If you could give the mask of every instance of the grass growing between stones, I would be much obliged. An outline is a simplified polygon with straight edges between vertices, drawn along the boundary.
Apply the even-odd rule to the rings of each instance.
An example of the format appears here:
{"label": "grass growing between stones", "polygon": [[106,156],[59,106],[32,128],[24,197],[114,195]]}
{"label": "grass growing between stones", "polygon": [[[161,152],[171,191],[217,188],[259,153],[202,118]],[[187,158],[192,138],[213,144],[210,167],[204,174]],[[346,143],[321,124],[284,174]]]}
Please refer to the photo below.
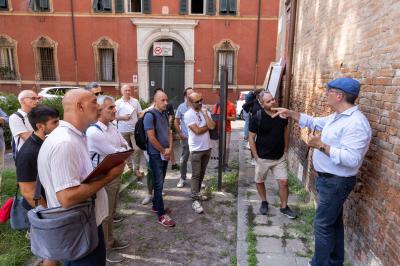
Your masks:
{"label": "grass growing between stones", "polygon": [[289,228],[293,228],[299,236],[305,245],[306,249],[306,253],[301,253],[297,252],[295,255],[305,257],[311,257],[313,253],[314,236],[314,232],[313,223],[315,215],[315,208],[314,203],[309,200],[309,193],[304,187],[302,183],[290,172],[288,180],[289,184],[289,189],[290,193],[298,196],[300,200],[292,205],[294,210],[298,214],[297,222],[292,224],[288,225]]}
{"label": "grass growing between stones", "polygon": [[254,230],[254,220],[255,216],[253,212],[253,208],[252,206],[248,206],[247,217],[247,224],[246,241],[248,244],[248,249],[247,253],[248,257],[248,265],[251,266],[256,266],[258,262],[256,254],[257,254],[256,246],[257,244],[257,239]]}
{"label": "grass growing between stones", "polygon": [[[222,182],[222,190],[226,192],[230,193],[237,197],[238,189],[238,174],[239,174],[238,170],[232,170],[234,171],[225,172],[223,173]],[[217,191],[218,187],[218,183],[217,176],[213,175],[215,176],[210,176],[206,177],[206,185],[207,183],[206,192],[207,196],[211,196],[212,192],[213,192]]]}
{"label": "grass growing between stones", "polygon": [[[0,224],[0,265],[20,265],[29,259],[32,255],[30,251],[30,245],[29,240],[25,238],[26,231],[18,231],[11,229],[9,222],[4,224]],[[7,169],[3,173],[2,183],[0,191],[0,204],[3,204],[5,200],[14,195],[16,186],[16,177],[15,170],[11,170]]]}

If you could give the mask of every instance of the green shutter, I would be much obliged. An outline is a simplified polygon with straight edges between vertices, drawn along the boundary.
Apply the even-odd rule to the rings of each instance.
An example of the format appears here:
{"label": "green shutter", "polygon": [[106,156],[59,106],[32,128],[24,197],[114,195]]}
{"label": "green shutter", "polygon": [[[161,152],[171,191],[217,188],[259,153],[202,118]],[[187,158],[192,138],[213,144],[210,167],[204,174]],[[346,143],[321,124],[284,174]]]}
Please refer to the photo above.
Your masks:
{"label": "green shutter", "polygon": [[103,8],[104,11],[111,11],[112,7],[111,0],[102,0]]}
{"label": "green shutter", "polygon": [[7,8],[7,0],[0,0],[0,7],[3,8]]}
{"label": "green shutter", "polygon": [[124,0],[115,0],[115,13],[124,13]]}
{"label": "green shutter", "polygon": [[98,4],[99,0],[93,0],[92,7],[94,11],[98,11]]}
{"label": "green shutter", "polygon": [[228,11],[228,0],[220,0],[220,12],[223,12],[224,13]]}
{"label": "green shutter", "polygon": [[229,2],[229,12],[232,13],[236,13],[236,0],[228,0]]}
{"label": "green shutter", "polygon": [[183,15],[188,14],[188,0],[180,0],[180,2],[179,13]]}
{"label": "green shutter", "polygon": [[215,0],[207,0],[206,13],[208,15],[215,15]]}
{"label": "green shutter", "polygon": [[48,0],[40,0],[40,7],[43,11],[44,10],[48,9],[49,5],[48,7]]}
{"label": "green shutter", "polygon": [[151,0],[143,0],[143,4],[142,11],[144,14],[151,14]]}

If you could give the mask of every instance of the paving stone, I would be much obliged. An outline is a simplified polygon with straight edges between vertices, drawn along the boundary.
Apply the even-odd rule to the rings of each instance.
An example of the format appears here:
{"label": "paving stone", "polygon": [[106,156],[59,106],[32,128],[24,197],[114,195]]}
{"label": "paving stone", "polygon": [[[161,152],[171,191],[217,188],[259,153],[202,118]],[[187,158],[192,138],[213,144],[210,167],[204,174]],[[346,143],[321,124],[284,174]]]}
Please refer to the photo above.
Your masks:
{"label": "paving stone", "polygon": [[278,254],[257,254],[258,265],[263,266],[294,266],[296,265],[296,261],[294,257],[286,256],[288,255]]}
{"label": "paving stone", "polygon": [[279,226],[257,226],[254,228],[254,232],[256,235],[263,236],[274,236],[283,237],[284,233],[282,228]]}
{"label": "paving stone", "polygon": [[302,253],[306,252],[306,250],[304,246],[303,242],[297,239],[289,239],[287,240],[286,241],[286,252],[294,254],[297,252]]}
{"label": "paving stone", "polygon": [[266,225],[270,222],[268,220],[269,218],[267,216],[263,215],[256,215],[256,216],[253,222],[255,223],[253,224],[260,225]]}
{"label": "paving stone", "polygon": [[302,236],[299,232],[292,228],[288,228],[287,231],[287,232],[289,236],[294,238],[298,238]]}
{"label": "paving stone", "polygon": [[276,215],[271,215],[269,218],[269,219],[272,223],[272,225],[287,225],[295,223],[295,220],[292,220],[283,215],[279,213]]}
{"label": "paving stone", "polygon": [[257,237],[257,244],[256,248],[258,253],[273,253],[284,254],[284,248],[282,247],[282,243],[281,239],[279,239],[268,237]]}

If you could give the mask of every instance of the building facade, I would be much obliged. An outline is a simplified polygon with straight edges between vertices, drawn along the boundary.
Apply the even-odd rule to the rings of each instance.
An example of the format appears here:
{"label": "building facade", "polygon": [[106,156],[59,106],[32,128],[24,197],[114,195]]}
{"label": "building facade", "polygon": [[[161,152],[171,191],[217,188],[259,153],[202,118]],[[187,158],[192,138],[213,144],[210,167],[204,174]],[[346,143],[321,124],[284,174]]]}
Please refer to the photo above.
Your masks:
{"label": "building facade", "polygon": [[17,92],[22,89],[66,85],[83,86],[91,81],[97,81],[111,93],[116,94],[122,82],[138,86],[140,98],[149,100],[152,91],[157,87],[162,87],[162,57],[156,56],[153,51],[153,42],[168,42],[173,44],[173,56],[165,56],[164,86],[171,98],[176,102],[182,99],[182,92],[185,87],[195,87],[204,93],[209,103],[216,101],[213,96],[220,83],[220,66],[227,66],[230,97],[233,101],[239,91],[252,89],[256,86],[262,86],[268,66],[275,56],[275,50],[279,4],[279,0],[165,0],[161,1],[149,0],[73,0],[67,1],[45,0],[0,0],[0,91]]}
{"label": "building facade", "polygon": [[[330,113],[323,95],[325,85],[329,80],[340,77],[351,77],[360,81],[362,85],[359,99],[357,103],[361,111],[367,116],[373,131],[373,138],[357,180],[356,187],[345,204],[344,212],[346,228],[346,251],[352,265],[400,265],[400,96],[400,51],[398,43],[400,39],[400,2],[392,0],[384,1],[341,1],[281,0],[277,47],[277,59],[288,57],[292,42],[293,51],[290,87],[285,84],[288,89],[284,96],[289,97],[289,108],[317,116],[326,115]],[[291,171],[313,191],[315,176],[307,150],[306,142],[309,131],[300,129],[296,124],[291,126],[289,159]],[[290,41],[290,15],[295,19],[293,42]],[[295,17],[292,8],[296,8]]]}

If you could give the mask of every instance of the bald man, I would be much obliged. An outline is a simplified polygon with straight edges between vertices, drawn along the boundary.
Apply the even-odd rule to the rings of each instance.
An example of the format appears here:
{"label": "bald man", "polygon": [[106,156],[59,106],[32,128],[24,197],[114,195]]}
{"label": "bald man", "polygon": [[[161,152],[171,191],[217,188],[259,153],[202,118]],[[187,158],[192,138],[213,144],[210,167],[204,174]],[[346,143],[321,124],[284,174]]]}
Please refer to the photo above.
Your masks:
{"label": "bald man", "polygon": [[132,173],[136,176],[139,182],[142,182],[142,178],[144,177],[144,173],[140,169],[141,159],[143,155],[143,151],[137,146],[134,136],[134,129],[139,117],[141,117],[142,113],[142,109],[140,104],[138,100],[132,97],[132,90],[130,85],[125,84],[121,87],[121,91],[122,97],[115,102],[116,108],[116,114],[117,126],[118,130],[134,151],[133,155],[127,159],[127,164]]}
{"label": "bald man", "polygon": [[36,107],[41,99],[41,97],[37,95],[35,91],[29,90],[22,90],[18,96],[18,100],[20,104],[20,108],[14,113],[9,117],[9,124],[13,139],[15,143],[16,151],[18,151],[29,137],[32,135],[33,129],[31,125],[28,120],[28,113],[35,107]]}
{"label": "bald man", "polygon": [[170,130],[168,116],[166,112],[168,101],[167,96],[161,89],[154,94],[154,107],[146,112],[144,118],[144,128],[146,132],[148,140],[147,151],[149,158],[149,163],[153,178],[154,194],[152,211],[158,213],[158,223],[169,228],[175,226],[175,221],[167,214],[170,212],[168,208],[164,208],[164,204],[162,194],[163,186],[167,168],[172,152],[172,131]]}
{"label": "bald man", "polygon": [[41,182],[45,190],[48,207],[56,207],[61,206],[65,208],[71,207],[87,200],[96,195],[95,204],[95,216],[98,229],[98,234],[99,242],[97,248],[85,257],[75,261],[64,261],[64,266],[83,265],[106,265],[106,253],[103,230],[101,224],[108,214],[108,204],[107,195],[104,187],[109,183],[122,174],[125,164],[121,164],[114,167],[103,178],[87,183],[83,183],[93,168],[86,143],[86,138],[83,133],[89,125],[96,122],[98,117],[98,105],[94,94],[83,89],[70,90],[63,98],[64,120],[60,121],[60,125],[50,134],[44,142],[40,150],[38,158],[38,170]]}

